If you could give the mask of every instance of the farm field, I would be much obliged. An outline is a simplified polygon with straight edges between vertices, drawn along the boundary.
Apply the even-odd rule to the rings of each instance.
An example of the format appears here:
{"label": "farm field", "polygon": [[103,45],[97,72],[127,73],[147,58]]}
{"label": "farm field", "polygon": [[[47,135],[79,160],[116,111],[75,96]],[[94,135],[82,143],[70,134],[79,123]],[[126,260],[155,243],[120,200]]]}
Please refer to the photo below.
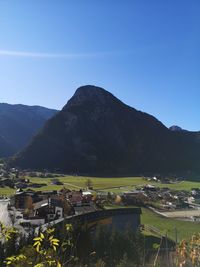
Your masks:
{"label": "farm field", "polygon": [[[155,185],[157,187],[167,187],[176,190],[185,190],[189,191],[191,188],[200,187],[200,182],[186,181],[182,181],[177,183],[171,184],[165,184],[157,182],[151,182],[146,180],[142,177],[130,177],[108,178],[91,177],[73,176],[63,176],[58,178],[62,182],[66,188],[77,190],[77,189],[86,188],[85,184],[88,178],[92,181],[93,186],[94,190],[101,190],[107,192],[109,191],[115,193],[119,193],[130,190],[134,190],[137,186],[141,186],[147,184]],[[51,182],[52,178],[25,177],[30,179],[31,182],[36,183],[44,183],[48,185],[37,188],[31,188],[34,190],[44,190],[42,191],[51,190],[58,190],[64,187],[61,185],[52,185]],[[0,188],[0,195],[10,195],[14,193],[15,189],[6,188],[6,187],[4,188]]]}
{"label": "farm field", "polygon": [[[141,186],[147,184],[155,185],[157,187],[162,187],[160,188],[167,187],[176,190],[186,190],[190,192],[191,188],[200,187],[200,182],[186,181],[182,181],[177,183],[171,184],[166,184],[158,182],[153,182],[145,180],[143,177],[129,177],[105,178],[93,177],[71,176],[62,176],[64,177],[59,177],[59,180],[64,183],[65,187],[67,187],[71,189],[84,188],[85,186],[86,181],[88,178],[92,181],[93,187],[94,189],[106,191],[111,191],[117,193],[119,193],[127,190],[134,189],[138,186]],[[54,188],[55,187],[55,189],[60,188],[62,188],[62,186],[56,186],[51,185],[51,178],[37,178],[32,177],[34,178],[30,178],[31,182],[40,183],[45,183],[48,185],[43,188],[40,189],[45,190],[50,190]]]}
{"label": "farm field", "polygon": [[7,187],[2,187],[4,188],[0,187],[0,196],[9,196],[15,193],[16,189],[14,189]]}
{"label": "farm field", "polygon": [[[54,190],[59,190],[63,188],[63,186],[70,189],[75,190],[83,188],[87,187],[86,186],[85,184],[88,178],[92,181],[93,187],[96,190],[114,191],[118,191],[120,192],[125,190],[124,187],[126,187],[126,190],[134,189],[138,184],[145,184],[146,182],[143,178],[139,177],[111,178],[103,178],[75,176],[64,176],[57,178],[65,185],[52,185],[51,182],[52,178],[46,178],[30,177],[26,176],[25,178],[29,178],[32,183],[45,184],[47,185],[39,188],[33,188],[30,186],[31,189],[38,191],[43,190],[41,191]],[[6,187],[2,188],[0,188],[0,195],[12,195],[15,191],[15,189],[11,189]]]}
{"label": "farm field", "polygon": [[200,223],[194,222],[182,221],[174,219],[162,217],[148,209],[144,208],[142,208],[142,210],[141,223],[153,226],[159,229],[164,235],[167,234],[171,239],[175,240],[175,228],[177,231],[177,241],[179,242],[184,239],[189,239],[195,233],[200,233]]}
{"label": "farm field", "polygon": [[[88,178],[91,180],[93,185],[94,189],[101,190],[114,189],[126,186],[131,187],[129,186],[134,187],[138,185],[139,184],[145,184],[145,180],[143,178],[139,177],[135,177],[111,178],[103,178],[75,176],[65,176],[63,177],[59,177],[58,179],[62,182],[64,183],[65,187],[68,187],[72,189],[79,188],[85,188],[85,184]],[[51,186],[51,182],[52,178],[37,178],[32,177],[34,178],[28,178],[32,181],[30,182],[39,183],[47,183],[49,188]],[[63,186],[58,186],[61,187]]]}

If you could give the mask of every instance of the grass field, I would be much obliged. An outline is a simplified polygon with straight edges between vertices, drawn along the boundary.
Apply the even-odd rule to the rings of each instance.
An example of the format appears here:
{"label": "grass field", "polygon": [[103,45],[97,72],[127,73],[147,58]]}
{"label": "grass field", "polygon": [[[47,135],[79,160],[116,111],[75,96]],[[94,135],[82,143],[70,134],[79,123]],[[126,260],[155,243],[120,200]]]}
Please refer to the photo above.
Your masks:
{"label": "grass field", "polygon": [[[110,178],[105,178],[89,177],[93,184],[93,188],[97,190],[110,191],[115,193],[119,193],[125,191],[133,189],[137,186],[143,185],[148,183],[154,185],[158,187],[167,187],[176,190],[190,190],[195,187],[200,187],[200,182],[184,181],[174,184],[164,184],[157,182],[150,182],[146,180],[141,177],[132,177]],[[85,188],[85,183],[88,178],[79,176],[63,176],[58,179],[63,182],[65,187],[67,188],[76,190],[81,188]],[[40,188],[32,188],[35,190],[58,190],[62,188],[62,185],[56,186],[58,185],[51,185],[52,178],[27,177],[34,183],[46,183],[47,185]],[[8,188],[0,188],[0,195],[9,195],[14,194],[15,190]]]}
{"label": "grass field", "polygon": [[[142,177],[137,177],[131,178],[133,177],[123,178],[103,178],[89,177],[90,180],[92,181],[94,189],[105,189],[105,190],[123,186],[129,186],[134,187],[141,183],[144,184],[145,182]],[[77,187],[84,188],[85,186],[86,181],[88,177],[74,176],[63,176],[65,177],[61,177],[58,179],[66,185],[64,186],[74,189]],[[29,179],[33,182],[40,183],[47,183],[49,186],[51,182],[51,178],[31,178]]]}
{"label": "grass field", "polygon": [[[186,181],[182,181],[178,183],[172,184],[165,184],[157,182],[150,182],[141,177],[131,177],[109,178],[105,178],[89,177],[93,184],[94,189],[101,190],[116,192],[116,193],[127,190],[133,189],[137,186],[144,185],[148,183],[154,185],[158,187],[167,187],[176,190],[191,190],[191,188],[200,187],[200,182]],[[58,179],[64,183],[66,187],[73,189],[78,188],[84,188],[87,177],[75,176],[63,176],[65,177],[61,177]],[[50,190],[54,188],[51,184],[51,179],[49,178],[31,178],[29,179],[33,182],[40,183],[47,183],[48,185],[41,189],[43,190]],[[62,186],[55,186],[55,190],[56,189],[58,188],[62,188]]]}
{"label": "grass field", "polygon": [[0,188],[0,196],[9,196],[15,193],[16,190],[15,189],[11,189],[11,188],[6,187],[4,188]]}
{"label": "grass field", "polygon": [[175,219],[171,219],[163,217],[160,216],[149,210],[145,208],[142,208],[142,212],[141,221],[142,224],[147,224],[155,227],[159,229],[163,234],[167,234],[171,238],[175,240],[175,228],[177,231],[177,237],[178,241],[185,239],[191,238],[191,236],[195,233],[200,233],[200,223],[181,221]]}

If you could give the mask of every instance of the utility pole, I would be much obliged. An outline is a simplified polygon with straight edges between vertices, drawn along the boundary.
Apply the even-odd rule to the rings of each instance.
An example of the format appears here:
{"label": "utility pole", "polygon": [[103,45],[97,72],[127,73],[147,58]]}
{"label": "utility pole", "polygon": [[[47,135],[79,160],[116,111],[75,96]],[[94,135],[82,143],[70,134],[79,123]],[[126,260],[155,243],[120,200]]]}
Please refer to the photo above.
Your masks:
{"label": "utility pole", "polygon": [[146,255],[144,254],[146,254],[145,247],[145,235],[143,235],[143,240],[144,244],[143,242],[144,247],[144,251],[143,254],[144,252],[143,257],[143,267],[145,267],[145,259]]}
{"label": "utility pole", "polygon": [[168,267],[170,267],[169,258],[168,244],[167,241],[168,243],[167,236],[167,232],[165,236],[166,250],[166,258]]}
{"label": "utility pole", "polygon": [[178,239],[177,232],[177,228],[176,227],[174,228],[175,234],[175,240],[177,246]]}

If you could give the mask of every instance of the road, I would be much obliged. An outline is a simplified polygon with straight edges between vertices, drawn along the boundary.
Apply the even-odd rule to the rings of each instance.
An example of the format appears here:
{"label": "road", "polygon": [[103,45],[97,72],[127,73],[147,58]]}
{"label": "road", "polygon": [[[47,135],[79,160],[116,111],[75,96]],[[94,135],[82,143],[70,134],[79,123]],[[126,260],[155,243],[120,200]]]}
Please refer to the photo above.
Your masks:
{"label": "road", "polygon": [[191,210],[193,209],[189,210],[190,209],[186,210],[178,210],[166,212],[162,212],[161,214],[167,217],[172,218],[190,218],[191,220],[191,217],[196,216],[198,216],[199,218],[200,214],[200,210]]}
{"label": "road", "polygon": [[12,225],[9,214],[7,209],[8,201],[2,201],[1,199],[0,204],[0,220],[3,224],[8,225],[6,226]]}
{"label": "road", "polygon": [[71,187],[74,187],[78,189],[81,189],[82,187],[74,185],[74,184],[64,182],[66,183],[63,184]]}

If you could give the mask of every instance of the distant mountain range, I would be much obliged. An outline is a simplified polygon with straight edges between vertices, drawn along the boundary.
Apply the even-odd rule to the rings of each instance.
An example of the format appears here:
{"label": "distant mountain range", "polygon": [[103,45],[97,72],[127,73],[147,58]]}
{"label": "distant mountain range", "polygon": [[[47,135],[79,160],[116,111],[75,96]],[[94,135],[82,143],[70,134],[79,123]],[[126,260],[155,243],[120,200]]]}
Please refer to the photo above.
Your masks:
{"label": "distant mountain range", "polygon": [[183,131],[175,129],[168,129],[159,121],[154,117],[148,114],[127,106],[110,93],[103,89],[98,87],[88,85],[78,88],[74,95],[63,108],[63,109],[50,119],[39,133],[26,148],[11,161],[11,165],[23,168],[36,169],[61,170],[69,173],[73,173],[91,175],[131,175],[145,173],[174,173],[194,171],[200,171],[200,134],[196,132]]}
{"label": "distant mountain range", "polygon": [[21,150],[30,142],[33,137],[44,125],[47,120],[57,113],[58,111],[38,106],[14,105],[4,103],[0,103],[0,157],[5,157],[10,156]]}

